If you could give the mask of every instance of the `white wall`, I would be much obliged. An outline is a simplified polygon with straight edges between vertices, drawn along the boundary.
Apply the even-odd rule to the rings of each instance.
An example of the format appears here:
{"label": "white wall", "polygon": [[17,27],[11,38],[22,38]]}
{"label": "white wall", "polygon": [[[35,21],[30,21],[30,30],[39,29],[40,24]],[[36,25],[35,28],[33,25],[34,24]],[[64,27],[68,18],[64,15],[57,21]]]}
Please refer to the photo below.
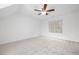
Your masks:
{"label": "white wall", "polygon": [[79,25],[78,27],[79,23],[79,12],[75,12],[75,13],[63,15],[59,17],[58,16],[58,20],[63,20],[63,33],[50,33],[49,30],[48,21],[52,20],[56,20],[56,18],[55,17],[51,18],[53,19],[43,20],[41,26],[42,24],[41,29],[42,27],[41,31],[41,35],[49,37],[53,37],[61,39],[66,40],[76,41],[79,42]]}
{"label": "white wall", "polygon": [[[42,36],[53,37],[60,38],[64,38],[61,33],[53,33],[49,32],[49,26],[48,22],[54,20],[56,20],[54,17],[53,18],[44,20],[41,22],[41,34]],[[60,19],[59,18],[59,20],[60,20]]]}
{"label": "white wall", "polygon": [[[39,33],[40,21],[36,19],[28,18],[28,17],[26,17],[27,15],[26,16],[20,13],[18,13],[18,12],[16,13],[16,11],[14,13],[12,13],[9,15],[8,16],[7,15],[3,17],[0,17],[0,44],[3,44],[3,43],[13,42],[13,41],[22,40],[22,39],[32,38],[32,37],[36,37],[39,36],[40,31]],[[9,12],[10,10],[8,11]],[[7,12],[4,15],[5,15]],[[11,10],[12,11],[12,10]],[[7,16],[7,17],[6,16]]]}
{"label": "white wall", "polygon": [[[20,6],[21,5],[19,5],[15,4],[17,5],[12,5],[5,8],[0,9],[0,18],[3,18],[11,16],[12,14],[16,14],[20,9],[19,10]],[[17,10],[18,10],[18,11],[17,12]]]}
{"label": "white wall", "polygon": [[[79,35],[79,29],[78,31],[79,27],[78,24],[79,26],[79,20],[78,22],[79,18],[79,12],[75,12],[77,13],[73,13],[68,15],[63,16],[64,23],[63,26],[63,33],[65,37],[66,40],[69,40],[75,41],[79,42],[79,38],[78,33]],[[67,38],[68,39],[66,39],[66,38]]]}
{"label": "white wall", "polygon": [[43,19],[45,18],[41,19],[43,20],[37,19],[35,15],[30,15],[31,11],[30,13],[26,11],[28,9],[22,6],[24,5],[15,5],[13,6],[12,6],[6,9],[0,10],[0,44],[6,43],[19,40],[25,39],[33,37],[36,37],[41,35],[50,37],[54,37],[59,38],[64,40],[68,40],[75,41],[79,42],[79,25],[78,27],[79,23],[79,15],[78,17],[79,13],[79,12],[74,13],[70,14],[63,15],[58,17],[57,19],[60,20],[62,19],[63,21],[63,33],[51,33],[49,32],[48,21],[55,20],[56,18],[54,17],[50,18],[49,16],[49,19]]}

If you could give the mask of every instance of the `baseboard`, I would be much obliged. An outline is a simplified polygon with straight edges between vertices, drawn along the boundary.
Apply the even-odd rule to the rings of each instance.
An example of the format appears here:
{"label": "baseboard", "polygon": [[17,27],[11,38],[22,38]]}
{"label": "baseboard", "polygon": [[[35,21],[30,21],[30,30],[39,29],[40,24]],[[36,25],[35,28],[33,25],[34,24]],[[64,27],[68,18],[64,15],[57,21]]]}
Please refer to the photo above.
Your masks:
{"label": "baseboard", "polygon": [[32,36],[30,37],[27,38],[27,37],[21,39],[11,40],[6,40],[2,42],[0,42],[0,44],[6,44],[19,41],[29,39],[33,39],[41,36]]}
{"label": "baseboard", "polygon": [[79,41],[68,39],[70,38],[64,37],[54,37],[44,36],[40,36],[40,39],[46,39],[55,40],[62,41],[62,40],[75,42],[79,42]]}
{"label": "baseboard", "polygon": [[23,40],[30,39],[37,39],[35,38],[44,39],[54,40],[63,41],[64,40],[69,41],[78,42],[78,41],[67,39],[69,38],[61,37],[62,38],[58,37],[52,37],[40,35],[41,36],[35,36],[27,38],[16,40],[11,41],[7,41],[0,43],[1,44],[5,44],[14,42]]}

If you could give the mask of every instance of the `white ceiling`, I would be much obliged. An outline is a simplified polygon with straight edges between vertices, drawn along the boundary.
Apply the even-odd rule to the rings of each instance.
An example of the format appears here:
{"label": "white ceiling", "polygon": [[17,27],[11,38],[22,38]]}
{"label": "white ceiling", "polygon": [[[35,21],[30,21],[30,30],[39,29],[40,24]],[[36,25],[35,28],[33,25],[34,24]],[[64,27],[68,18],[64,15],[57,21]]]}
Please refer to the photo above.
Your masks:
{"label": "white ceiling", "polygon": [[[40,12],[34,11],[34,9],[41,9],[43,5],[41,4],[21,4],[23,5],[19,4],[18,3],[18,7],[19,7],[21,8],[16,10],[19,11],[27,17],[38,19],[51,19],[55,16],[56,17],[62,17],[64,15],[76,12],[79,12],[79,4],[48,4],[48,9],[50,9],[54,8],[56,10],[54,11],[49,13],[49,15],[45,16],[47,15],[36,15]],[[0,5],[0,8],[3,8],[3,10],[6,6],[11,6],[6,4],[4,5]],[[15,6],[15,5],[14,4],[14,6]],[[17,6],[17,5],[16,4],[16,6]],[[4,7],[2,7],[2,6],[3,6]],[[10,7],[8,7],[8,8],[9,8]],[[12,9],[11,8],[11,10],[12,10]],[[8,10],[8,12],[9,12],[9,11]]]}
{"label": "white ceiling", "polygon": [[54,11],[49,13],[49,15],[45,16],[47,15],[36,15],[40,12],[34,11],[34,9],[41,9],[43,5],[41,4],[25,4],[24,6],[23,4],[22,13],[23,13],[32,18],[33,16],[33,18],[42,19],[48,19],[55,16],[60,16],[61,18],[62,15],[71,14],[69,13],[79,12],[79,5],[77,4],[48,4],[48,9],[50,9],[54,8],[56,10]]}
{"label": "white ceiling", "polygon": [[0,4],[0,9],[8,7],[14,4]]}

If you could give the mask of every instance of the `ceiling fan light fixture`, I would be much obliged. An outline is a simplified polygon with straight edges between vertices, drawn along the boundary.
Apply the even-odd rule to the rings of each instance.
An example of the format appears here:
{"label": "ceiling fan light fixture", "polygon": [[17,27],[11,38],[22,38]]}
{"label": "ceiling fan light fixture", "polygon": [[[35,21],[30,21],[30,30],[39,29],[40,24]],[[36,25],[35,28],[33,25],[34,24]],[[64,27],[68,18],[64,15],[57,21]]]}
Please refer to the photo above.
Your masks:
{"label": "ceiling fan light fixture", "polygon": [[45,15],[47,13],[44,11],[40,13],[43,15]]}
{"label": "ceiling fan light fixture", "polygon": [[48,12],[55,11],[55,9],[47,9],[47,4],[44,4],[44,5],[41,10],[37,9],[33,9],[36,11],[41,12],[37,15],[48,15]]}

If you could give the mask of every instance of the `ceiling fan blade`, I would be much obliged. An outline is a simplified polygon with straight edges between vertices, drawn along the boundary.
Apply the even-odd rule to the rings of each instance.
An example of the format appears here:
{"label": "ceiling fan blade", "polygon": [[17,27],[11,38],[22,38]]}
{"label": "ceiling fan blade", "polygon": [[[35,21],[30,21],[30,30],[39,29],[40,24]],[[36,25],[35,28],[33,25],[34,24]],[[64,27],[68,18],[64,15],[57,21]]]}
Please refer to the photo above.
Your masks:
{"label": "ceiling fan blade", "polygon": [[48,15],[48,13],[45,14]]}
{"label": "ceiling fan blade", "polygon": [[55,11],[55,9],[49,9],[51,10],[47,10],[47,12]]}
{"label": "ceiling fan blade", "polygon": [[46,10],[47,6],[47,4],[44,4],[44,8],[43,6],[44,10]]}
{"label": "ceiling fan blade", "polygon": [[36,11],[40,11],[42,10],[34,9]]}
{"label": "ceiling fan blade", "polygon": [[41,15],[41,13],[37,14],[40,15]]}

